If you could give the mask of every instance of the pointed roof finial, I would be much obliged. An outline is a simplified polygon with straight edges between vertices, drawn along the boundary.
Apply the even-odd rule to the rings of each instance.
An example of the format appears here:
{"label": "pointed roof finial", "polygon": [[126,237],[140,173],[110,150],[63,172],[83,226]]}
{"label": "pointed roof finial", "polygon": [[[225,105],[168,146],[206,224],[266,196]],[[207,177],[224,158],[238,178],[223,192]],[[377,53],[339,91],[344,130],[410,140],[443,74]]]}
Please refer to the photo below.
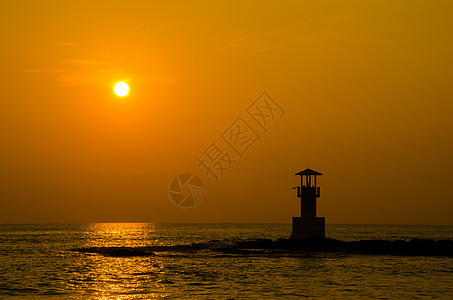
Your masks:
{"label": "pointed roof finial", "polygon": [[311,169],[308,168],[295,174],[296,175],[322,175],[322,173],[320,173]]}

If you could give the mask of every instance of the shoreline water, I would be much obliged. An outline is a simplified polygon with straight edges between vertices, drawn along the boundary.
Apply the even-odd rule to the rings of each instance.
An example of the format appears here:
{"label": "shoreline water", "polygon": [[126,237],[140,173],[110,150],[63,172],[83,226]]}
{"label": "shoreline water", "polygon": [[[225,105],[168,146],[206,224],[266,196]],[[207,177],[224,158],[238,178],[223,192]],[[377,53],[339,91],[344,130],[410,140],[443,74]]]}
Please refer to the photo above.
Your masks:
{"label": "shoreline water", "polygon": [[362,240],[349,242],[326,238],[312,238],[300,240],[283,239],[281,238],[276,240],[266,239],[239,240],[233,241],[222,241],[214,240],[207,243],[194,243],[185,245],[163,246],[129,247],[102,247],[80,248],[72,250],[83,253],[97,253],[105,256],[120,257],[143,256],[153,256],[160,252],[193,252],[207,250],[227,254],[250,255],[286,255],[317,252],[355,254],[372,255],[418,256],[426,256],[453,257],[453,240],[412,239],[408,241],[400,240]]}
{"label": "shoreline water", "polygon": [[[265,249],[287,243],[291,230],[291,224],[192,224],[100,223],[94,224],[60,224],[0,225],[0,298],[14,296],[29,299],[52,297],[64,299],[110,298],[145,299],[151,298],[202,299],[210,298],[223,299],[239,298],[246,299],[264,299],[309,297],[314,298],[407,298],[426,297],[453,298],[453,258],[447,256],[363,255],[354,250],[319,252],[285,245],[277,249]],[[411,239],[453,240],[453,226],[326,225],[328,242],[337,241],[346,245],[356,245],[361,240],[385,240],[395,244],[399,240],[406,240],[405,245]],[[73,249],[89,249],[84,254]]]}

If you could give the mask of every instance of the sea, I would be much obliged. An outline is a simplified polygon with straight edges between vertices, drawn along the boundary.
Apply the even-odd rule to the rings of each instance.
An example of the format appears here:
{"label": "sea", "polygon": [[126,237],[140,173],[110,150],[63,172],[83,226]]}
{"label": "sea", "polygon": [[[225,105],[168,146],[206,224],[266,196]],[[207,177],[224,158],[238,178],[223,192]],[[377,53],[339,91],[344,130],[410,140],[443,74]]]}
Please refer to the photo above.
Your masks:
{"label": "sea", "polygon": [[[453,257],[419,256],[366,255],[342,253],[254,254],[225,254],[202,248],[196,251],[173,246],[201,243],[226,245],[236,240],[263,238],[273,239],[290,237],[291,224],[162,224],[140,223],[98,223],[94,224],[0,224],[0,298],[27,299],[298,299],[302,298],[331,299],[453,299]],[[326,237],[348,241],[368,239],[407,240],[415,238],[440,240],[445,239],[453,240],[453,226],[385,225],[344,225],[326,224]],[[99,247],[112,250],[122,247],[133,250],[149,246],[160,246],[161,251],[145,256],[126,255],[114,256],[78,251],[82,248]]]}

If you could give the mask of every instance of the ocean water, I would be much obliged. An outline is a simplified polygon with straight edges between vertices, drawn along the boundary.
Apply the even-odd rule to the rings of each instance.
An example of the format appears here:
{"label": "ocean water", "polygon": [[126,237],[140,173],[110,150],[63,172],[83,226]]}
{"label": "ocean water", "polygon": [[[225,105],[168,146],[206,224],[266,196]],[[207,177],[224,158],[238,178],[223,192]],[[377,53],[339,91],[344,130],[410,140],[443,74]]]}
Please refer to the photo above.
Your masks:
{"label": "ocean water", "polygon": [[[171,246],[195,243],[209,243],[227,244],[236,239],[289,237],[291,230],[291,224],[123,224],[0,224],[0,298],[18,298],[39,299],[43,298],[74,299],[272,299],[280,298],[289,299],[309,298],[348,299],[360,298],[399,299],[427,298],[453,299],[453,258],[443,257],[370,255],[327,253],[309,253],[294,255],[233,254],[229,255],[204,249],[198,251],[179,249]],[[328,237],[343,240],[378,239],[410,239],[414,238],[453,239],[453,226],[363,225],[328,225],[325,230]],[[126,256],[116,257],[80,252],[74,249],[89,247],[128,247],[132,250],[148,246],[162,246],[162,250],[151,256]]]}

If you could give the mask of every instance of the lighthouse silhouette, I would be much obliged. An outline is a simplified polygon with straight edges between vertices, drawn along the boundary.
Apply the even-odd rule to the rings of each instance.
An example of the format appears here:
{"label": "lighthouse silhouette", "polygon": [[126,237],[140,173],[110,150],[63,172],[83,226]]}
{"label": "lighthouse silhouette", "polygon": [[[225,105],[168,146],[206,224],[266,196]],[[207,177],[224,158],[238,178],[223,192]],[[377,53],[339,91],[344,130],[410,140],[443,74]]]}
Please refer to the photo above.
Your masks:
{"label": "lighthouse silhouette", "polygon": [[301,201],[301,217],[293,217],[293,223],[292,221],[293,228],[291,238],[294,239],[301,239],[313,237],[325,237],[325,217],[317,217],[316,203],[316,199],[320,197],[320,187],[317,186],[317,177],[323,174],[308,168],[295,174],[301,176],[301,186],[294,187],[293,189],[297,189],[297,196]]}

